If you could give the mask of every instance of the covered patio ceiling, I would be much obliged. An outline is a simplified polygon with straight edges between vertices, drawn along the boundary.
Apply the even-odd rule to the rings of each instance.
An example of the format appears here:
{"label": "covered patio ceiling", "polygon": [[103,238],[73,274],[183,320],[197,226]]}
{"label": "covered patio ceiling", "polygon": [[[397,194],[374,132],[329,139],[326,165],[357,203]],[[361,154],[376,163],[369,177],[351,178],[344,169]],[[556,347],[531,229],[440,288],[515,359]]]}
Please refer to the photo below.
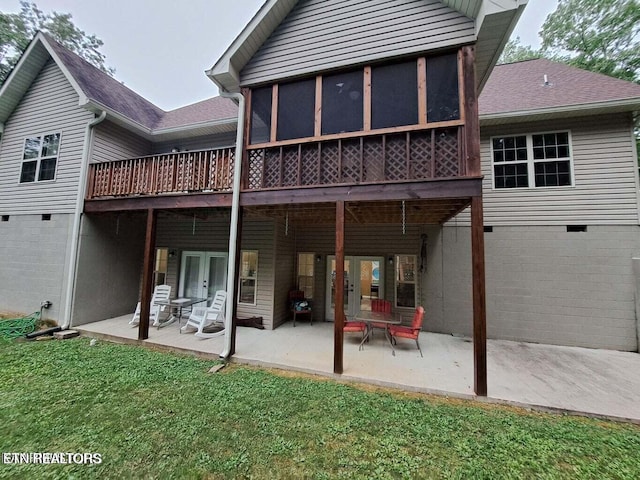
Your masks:
{"label": "covered patio ceiling", "polygon": [[[457,198],[455,199],[425,199],[398,201],[364,201],[346,202],[345,209],[347,223],[364,224],[430,224],[435,225],[442,224],[454,217],[470,204],[470,198]],[[244,207],[245,218],[265,217],[286,220],[294,224],[308,223],[319,224],[335,224],[336,218],[336,203],[307,203],[303,204],[287,204]]]}

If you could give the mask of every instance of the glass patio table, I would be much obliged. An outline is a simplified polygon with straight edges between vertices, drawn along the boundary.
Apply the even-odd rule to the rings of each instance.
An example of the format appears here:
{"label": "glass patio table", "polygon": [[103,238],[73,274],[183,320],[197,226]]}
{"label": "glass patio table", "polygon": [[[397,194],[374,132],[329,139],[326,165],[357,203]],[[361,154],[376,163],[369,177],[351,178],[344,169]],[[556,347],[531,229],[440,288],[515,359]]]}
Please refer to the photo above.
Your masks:
{"label": "glass patio table", "polygon": [[[172,308],[172,312],[166,321],[160,322],[157,328],[159,329],[166,326],[172,324],[177,318],[178,322],[178,326],[180,326],[180,321],[182,317],[183,308],[190,307],[193,305],[204,302],[208,300],[207,298],[202,298],[190,297],[188,298],[180,298],[172,299],[167,302],[163,301],[157,303],[161,305],[167,305]],[[177,312],[177,316],[173,314],[174,308]]]}
{"label": "glass patio table", "polygon": [[354,321],[361,321],[367,323],[367,330],[360,344],[359,348],[363,348],[365,342],[369,340],[372,332],[374,323],[380,324],[384,324],[385,337],[392,350],[392,354],[395,355],[395,350],[393,346],[392,340],[388,333],[388,325],[397,325],[401,324],[401,320],[398,315],[391,313],[364,311],[364,310],[357,313],[354,317]]}

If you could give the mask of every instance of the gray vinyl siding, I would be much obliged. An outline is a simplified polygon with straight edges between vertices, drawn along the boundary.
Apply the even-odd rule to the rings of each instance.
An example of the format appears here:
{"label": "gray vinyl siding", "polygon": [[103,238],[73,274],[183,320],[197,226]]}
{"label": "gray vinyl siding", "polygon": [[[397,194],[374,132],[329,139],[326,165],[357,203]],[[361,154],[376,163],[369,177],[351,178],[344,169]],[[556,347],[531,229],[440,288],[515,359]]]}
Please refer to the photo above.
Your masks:
{"label": "gray vinyl siding", "polygon": [[108,121],[103,121],[94,128],[91,158],[91,163],[100,163],[118,160],[128,159],[150,155],[152,151],[150,142],[113,123]]}
{"label": "gray vinyl siding", "polygon": [[295,248],[295,235],[293,229],[287,230],[285,225],[281,223],[275,223],[275,247],[276,259],[274,269],[274,293],[273,297],[274,307],[274,328],[288,320],[291,316],[289,312],[288,298],[288,294],[290,290],[295,288],[295,270],[297,263]]}
{"label": "gray vinyl siding", "polygon": [[[577,119],[483,127],[481,133],[481,156],[482,160],[484,216],[485,225],[574,225],[578,224],[595,225],[639,225],[637,184],[638,166],[635,158],[631,122],[629,116],[621,114]],[[494,189],[490,140],[492,136],[551,132],[553,131],[570,131],[575,185],[570,187]],[[469,225],[468,209],[456,217],[449,225]]]}
{"label": "gray vinyl siding", "polygon": [[[194,216],[177,214],[173,215],[165,214],[161,215],[158,220],[156,243],[156,248],[168,248],[175,251],[175,256],[169,258],[168,266],[167,283],[172,286],[172,296],[177,297],[179,290],[180,261],[183,251],[197,251],[228,252],[230,210],[210,211],[206,219],[202,218],[204,212],[197,212],[194,222]],[[238,304],[238,317],[243,318],[261,316],[267,329],[273,328],[274,296],[274,226],[272,221],[255,221],[244,220],[241,244],[242,250],[253,250],[258,252],[257,305]]]}
{"label": "gray vinyl siding", "polygon": [[357,64],[379,61],[387,58],[445,49],[475,41],[474,21],[436,0],[301,0],[242,70],[240,84],[249,86]]}
{"label": "gray vinyl siding", "polygon": [[[73,213],[78,187],[78,180],[83,150],[85,128],[88,122],[94,118],[92,114],[78,106],[79,97],[56,64],[50,61],[44,67],[6,123],[0,148],[0,214],[59,213]],[[43,182],[19,183],[25,138],[33,135],[55,133],[61,131],[61,138],[55,180]]]}
{"label": "gray vinyl siding", "polygon": [[177,148],[181,151],[191,151],[209,149],[225,148],[230,147],[235,147],[236,139],[236,132],[229,132],[223,134],[192,138],[155,143],[152,148],[154,154],[170,152],[172,149]]}

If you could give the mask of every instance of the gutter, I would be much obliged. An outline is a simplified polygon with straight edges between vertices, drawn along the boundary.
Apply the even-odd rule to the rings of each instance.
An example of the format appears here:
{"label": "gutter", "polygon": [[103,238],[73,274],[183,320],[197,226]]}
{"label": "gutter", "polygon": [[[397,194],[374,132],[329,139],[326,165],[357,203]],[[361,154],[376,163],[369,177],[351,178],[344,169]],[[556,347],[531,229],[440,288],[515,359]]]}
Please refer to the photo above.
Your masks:
{"label": "gutter", "polygon": [[241,176],[243,149],[243,129],[245,113],[245,100],[243,95],[239,93],[230,93],[221,89],[219,94],[223,97],[238,101],[239,110],[237,122],[237,129],[234,174],[232,194],[232,203],[228,255],[227,288],[227,307],[225,310],[225,334],[224,349],[220,356],[223,359],[228,359],[231,353],[232,345],[233,309],[229,307],[229,303],[234,301],[235,297],[235,281],[237,244],[241,240],[237,238],[240,204],[240,196]]}
{"label": "gutter", "polygon": [[81,221],[88,178],[88,169],[90,149],[93,127],[102,122],[107,117],[107,112],[103,110],[100,115],[92,120],[86,125],[83,150],[82,160],[79,179],[78,192],[74,214],[74,219],[69,259],[67,282],[67,289],[65,299],[64,318],[64,322],[61,328],[64,331],[70,327],[72,316],[72,305],[74,293],[77,270],[78,244],[79,245]]}

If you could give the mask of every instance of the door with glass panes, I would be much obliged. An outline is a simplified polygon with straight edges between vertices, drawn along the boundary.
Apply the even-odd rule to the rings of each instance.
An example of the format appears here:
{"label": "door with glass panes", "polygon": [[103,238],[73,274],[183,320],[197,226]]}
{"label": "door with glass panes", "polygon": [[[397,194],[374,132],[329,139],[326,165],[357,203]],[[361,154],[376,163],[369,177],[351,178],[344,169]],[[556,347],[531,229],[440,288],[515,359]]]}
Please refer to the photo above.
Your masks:
{"label": "door with glass panes", "polygon": [[[347,317],[352,317],[360,311],[371,310],[371,299],[383,298],[384,292],[384,257],[346,256],[345,260],[344,275],[344,312]],[[335,256],[328,256],[327,281],[327,295],[326,315],[329,320],[335,319],[336,267]]]}
{"label": "door with glass panes", "polygon": [[180,274],[179,297],[206,298],[210,301],[218,290],[226,290],[227,258],[226,252],[203,252],[185,251],[182,255]]}

